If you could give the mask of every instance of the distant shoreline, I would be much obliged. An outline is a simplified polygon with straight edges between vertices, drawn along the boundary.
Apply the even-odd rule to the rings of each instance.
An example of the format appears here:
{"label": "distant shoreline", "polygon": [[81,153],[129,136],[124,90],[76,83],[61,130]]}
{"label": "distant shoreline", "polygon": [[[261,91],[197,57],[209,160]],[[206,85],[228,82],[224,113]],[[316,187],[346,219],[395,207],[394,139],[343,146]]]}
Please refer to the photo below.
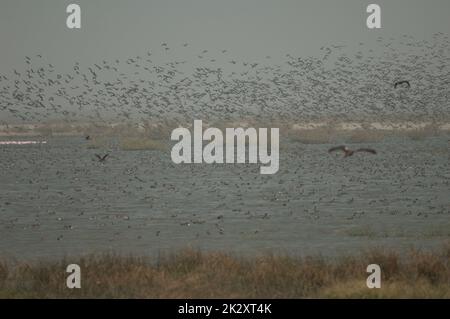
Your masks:
{"label": "distant shoreline", "polygon": [[[82,136],[85,134],[94,132],[100,135],[115,135],[140,134],[149,132],[166,131],[180,126],[180,124],[166,124],[114,123],[110,124],[100,123],[96,124],[86,123],[76,123],[72,124],[62,123],[52,123],[48,124],[22,124],[0,125],[0,137],[29,136]],[[288,131],[292,132],[301,131],[330,130],[344,132],[363,131],[405,132],[434,129],[435,131],[450,132],[450,122],[435,123],[430,121],[417,122],[409,121],[398,121],[384,122],[380,121],[366,122],[349,121],[345,122],[316,121],[312,121],[285,123],[267,123],[263,121],[261,123],[248,121],[233,121],[218,123],[224,127],[247,127],[251,126],[258,127],[279,127],[281,131]],[[204,126],[207,127],[213,125],[218,126],[217,122],[210,122]]]}

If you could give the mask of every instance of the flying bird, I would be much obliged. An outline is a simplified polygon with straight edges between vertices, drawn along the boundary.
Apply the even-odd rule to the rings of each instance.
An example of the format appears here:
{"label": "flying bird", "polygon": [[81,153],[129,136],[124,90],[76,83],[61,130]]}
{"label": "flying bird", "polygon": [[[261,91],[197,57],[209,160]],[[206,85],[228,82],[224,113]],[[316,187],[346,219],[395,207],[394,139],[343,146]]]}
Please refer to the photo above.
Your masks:
{"label": "flying bird", "polygon": [[377,154],[377,153],[374,149],[366,148],[361,148],[356,150],[352,150],[347,147],[347,146],[342,145],[340,146],[333,147],[328,150],[329,153],[331,153],[335,151],[343,151],[344,153],[344,158],[347,157],[354,155],[354,153],[359,152],[367,152],[373,154]]}
{"label": "flying bird", "polygon": [[98,154],[96,154],[94,155],[98,158],[99,162],[104,162],[109,155],[110,154],[105,154],[103,157]]}
{"label": "flying bird", "polygon": [[394,87],[395,89],[400,85],[404,86],[406,83],[406,87],[409,88],[411,87],[410,82],[406,80],[402,80],[404,81],[399,81],[395,82]]}

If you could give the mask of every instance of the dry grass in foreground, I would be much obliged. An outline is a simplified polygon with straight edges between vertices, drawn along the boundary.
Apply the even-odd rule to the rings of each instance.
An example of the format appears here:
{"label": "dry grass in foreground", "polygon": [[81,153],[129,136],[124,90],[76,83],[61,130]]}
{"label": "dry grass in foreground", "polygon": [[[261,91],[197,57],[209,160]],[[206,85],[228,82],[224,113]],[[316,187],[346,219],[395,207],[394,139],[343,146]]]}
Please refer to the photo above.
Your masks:
{"label": "dry grass in foreground", "polygon": [[[412,251],[402,258],[395,252],[373,252],[331,259],[320,257],[309,257],[305,258],[269,255],[251,258],[240,258],[221,253],[202,253],[198,251],[186,250],[173,255],[160,258],[157,263],[151,263],[141,258],[112,256],[114,255],[82,257],[78,259],[34,264],[0,262],[0,298],[7,298],[302,298],[306,297],[345,298],[450,298],[450,245],[437,252]],[[66,276],[65,267],[71,263],[78,263],[82,270],[82,288],[72,290],[65,287]],[[382,271],[382,289],[367,289],[366,284],[366,266],[372,263],[380,264]]]}

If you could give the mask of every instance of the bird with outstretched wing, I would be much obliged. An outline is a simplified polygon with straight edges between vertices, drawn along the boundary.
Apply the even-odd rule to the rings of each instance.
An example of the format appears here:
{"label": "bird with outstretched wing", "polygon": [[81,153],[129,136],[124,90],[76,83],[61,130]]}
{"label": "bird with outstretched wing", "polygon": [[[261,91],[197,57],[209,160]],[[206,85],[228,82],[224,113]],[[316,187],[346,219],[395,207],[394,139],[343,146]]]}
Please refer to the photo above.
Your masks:
{"label": "bird with outstretched wing", "polygon": [[104,156],[98,155],[100,154],[96,154],[94,155],[98,158],[99,162],[104,162],[109,155],[110,154],[105,154]]}
{"label": "bird with outstretched wing", "polygon": [[357,152],[367,152],[373,154],[377,154],[376,150],[368,148],[361,148],[354,151]]}

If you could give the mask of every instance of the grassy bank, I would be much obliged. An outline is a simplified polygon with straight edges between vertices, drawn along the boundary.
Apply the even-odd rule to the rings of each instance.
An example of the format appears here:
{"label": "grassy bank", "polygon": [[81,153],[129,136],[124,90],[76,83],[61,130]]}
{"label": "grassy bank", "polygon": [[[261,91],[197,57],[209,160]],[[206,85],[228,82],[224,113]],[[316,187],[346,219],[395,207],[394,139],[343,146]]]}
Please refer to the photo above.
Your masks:
{"label": "grassy bank", "polygon": [[[450,244],[436,252],[412,251],[401,257],[395,252],[372,251],[355,256],[342,256],[334,259],[321,257],[296,257],[268,255],[251,258],[243,258],[221,253],[204,253],[197,251],[187,250],[152,261],[134,257],[122,257],[111,255],[85,257],[44,263],[0,262],[0,298],[202,298],[345,298],[450,298]],[[72,262],[80,265],[82,273],[82,289],[68,289],[65,285],[67,274],[64,268]],[[382,270],[382,289],[367,289],[366,284],[366,266],[372,263],[379,264]]]}

